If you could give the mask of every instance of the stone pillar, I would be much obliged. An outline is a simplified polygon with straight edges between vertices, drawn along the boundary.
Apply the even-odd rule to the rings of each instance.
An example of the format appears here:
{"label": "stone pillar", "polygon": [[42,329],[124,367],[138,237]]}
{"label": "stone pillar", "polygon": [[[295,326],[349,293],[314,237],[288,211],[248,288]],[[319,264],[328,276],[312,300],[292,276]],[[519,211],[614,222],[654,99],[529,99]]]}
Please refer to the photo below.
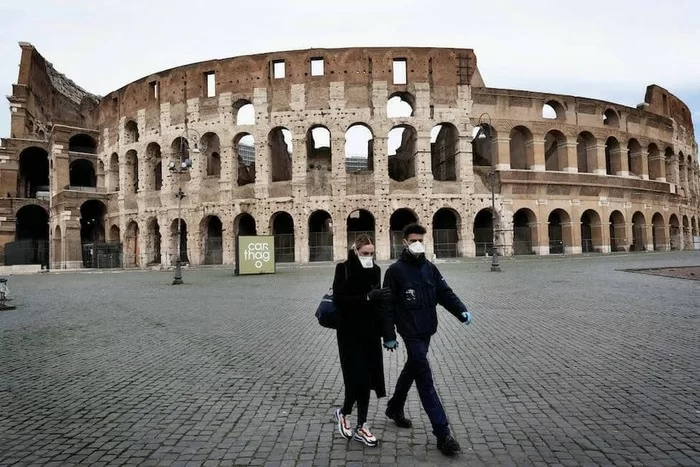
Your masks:
{"label": "stone pillar", "polygon": [[549,231],[548,233],[549,221],[540,222],[533,224],[538,232],[536,241],[533,237],[533,245],[535,249],[535,253],[542,256],[549,255]]}
{"label": "stone pillar", "polygon": [[648,172],[654,172],[659,175],[655,177],[654,180],[664,182],[666,182],[666,171],[664,155],[659,153],[658,155],[652,156],[648,158]]}
{"label": "stone pillar", "polygon": [[[526,144],[526,148],[531,143],[533,147],[534,160],[532,162],[528,161],[529,165],[529,169],[535,171],[546,171],[545,150],[545,138],[533,138],[532,142]],[[527,153],[530,153],[529,148],[528,149]]]}
{"label": "stone pillar", "polygon": [[476,250],[474,240],[473,222],[468,221],[472,218],[472,216],[463,216],[461,224],[459,227],[459,236],[461,240],[460,247],[461,257],[476,257]]}
{"label": "stone pillar", "polygon": [[[610,234],[610,223],[602,221],[596,224],[591,224],[592,235],[594,243],[594,250],[600,253],[610,253],[611,251],[610,243],[611,239]],[[596,238],[601,243],[598,245],[595,244]]]}
{"label": "stone pillar", "polygon": [[[388,158],[387,151],[388,137],[383,136],[373,138],[373,161],[374,171],[375,195],[379,200],[389,195],[389,185]],[[374,131],[379,131],[379,129],[374,129]]]}
{"label": "stone pillar", "polygon": [[649,167],[648,152],[646,148],[642,148],[640,152],[632,155],[633,159],[636,158],[641,158],[641,174],[637,174],[643,179],[648,180],[649,178]]}
{"label": "stone pillar", "polygon": [[[332,178],[332,187],[331,187],[333,199],[343,199],[346,195],[347,177],[347,173],[345,157],[345,142],[344,137],[340,137],[336,136],[334,139],[331,134],[331,156]],[[340,129],[336,129],[335,135],[337,135],[341,133]]]}
{"label": "stone pillar", "polygon": [[347,243],[347,233],[345,220],[339,212],[334,212],[333,221],[333,261],[337,262],[346,260],[349,246]]}
{"label": "stone pillar", "polygon": [[567,140],[567,143],[563,145],[559,149],[564,155],[561,167],[564,172],[574,173],[578,173],[578,163],[577,142],[575,141]]}
{"label": "stone pillar", "polygon": [[596,140],[595,150],[593,154],[595,158],[593,161],[589,160],[589,171],[591,167],[595,168],[591,172],[598,175],[607,175],[606,165],[606,161],[605,152],[606,147],[605,143],[601,144],[600,140]]}
{"label": "stone pillar", "polygon": [[[267,139],[255,139],[255,182],[254,187],[255,197],[258,199],[268,199],[268,189],[271,178],[270,169],[270,149]],[[294,160],[294,154],[292,154],[292,160]]]}
{"label": "stone pillar", "polygon": [[511,166],[510,157],[510,137],[498,136],[496,139],[494,147],[494,162],[496,170],[510,170]]}
{"label": "stone pillar", "polygon": [[385,208],[381,208],[375,215],[375,242],[376,256],[378,260],[385,261],[390,260],[391,254],[390,227],[389,221],[390,213],[388,215]]}
{"label": "stone pillar", "polygon": [[236,185],[237,179],[236,175],[238,166],[231,139],[227,138],[226,140],[222,140],[220,144],[220,154],[221,168],[219,186],[221,191],[229,191]]}
{"label": "stone pillar", "polygon": [[[460,186],[460,193],[464,195],[470,194],[473,190],[474,175],[473,168],[472,140],[470,136],[460,136],[459,141],[459,151],[460,157],[458,161],[458,182]],[[472,127],[469,125],[467,130],[471,135]]]}
{"label": "stone pillar", "polygon": [[580,221],[573,221],[569,222],[561,222],[562,232],[562,241],[564,245],[564,254],[582,254]]}
{"label": "stone pillar", "polygon": [[433,179],[431,157],[430,136],[430,132],[417,131],[416,150],[417,152],[414,160],[415,168],[415,175],[417,179],[418,190],[419,196],[429,197],[432,193],[432,183]]}
{"label": "stone pillar", "polygon": [[613,174],[618,176],[629,177],[629,166],[628,159],[625,154],[621,146],[617,146],[619,147],[611,152],[611,160],[612,170]]}
{"label": "stone pillar", "polygon": [[295,249],[296,261],[299,263],[304,264],[309,262],[310,255],[309,244],[309,234],[308,215],[298,223],[295,223]]}

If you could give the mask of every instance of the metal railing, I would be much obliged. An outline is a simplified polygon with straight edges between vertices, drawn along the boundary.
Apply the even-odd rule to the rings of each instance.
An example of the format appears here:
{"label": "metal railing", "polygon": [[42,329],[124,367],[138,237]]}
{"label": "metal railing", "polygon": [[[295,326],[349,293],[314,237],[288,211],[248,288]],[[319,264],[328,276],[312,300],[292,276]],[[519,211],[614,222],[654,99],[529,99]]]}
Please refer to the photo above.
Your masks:
{"label": "metal railing", "polygon": [[329,261],[333,261],[333,236],[332,232],[309,232],[309,262]]}
{"label": "metal railing", "polygon": [[294,262],[295,258],[295,244],[294,233],[288,234],[274,234],[275,250],[275,259],[277,263],[287,262]]}

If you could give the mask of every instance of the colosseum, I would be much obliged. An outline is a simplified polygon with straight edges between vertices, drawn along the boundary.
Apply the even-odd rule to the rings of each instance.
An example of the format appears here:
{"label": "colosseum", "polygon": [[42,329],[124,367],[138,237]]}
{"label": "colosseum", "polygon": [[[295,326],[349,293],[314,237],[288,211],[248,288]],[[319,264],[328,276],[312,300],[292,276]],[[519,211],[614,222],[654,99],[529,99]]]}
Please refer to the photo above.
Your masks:
{"label": "colosseum", "polygon": [[429,258],[473,257],[497,251],[502,255],[535,255],[632,252],[699,248],[700,184],[697,147],[689,107],[657,84],[648,86],[642,103],[633,107],[582,97],[486,87],[472,49],[432,48],[356,48],[288,51],[204,61],[150,74],[104,96],[90,94],[60,73],[30,43],[22,43],[18,78],[10,97],[11,135],[0,144],[0,238],[5,264],[42,264],[51,269],[94,267],[170,267],[178,256],[191,265],[234,264],[236,235],[274,235],[276,261],[300,263],[343,260],[356,234],[368,232],[375,237],[379,260],[394,258],[401,247],[400,229],[416,220],[428,229],[426,245]]}

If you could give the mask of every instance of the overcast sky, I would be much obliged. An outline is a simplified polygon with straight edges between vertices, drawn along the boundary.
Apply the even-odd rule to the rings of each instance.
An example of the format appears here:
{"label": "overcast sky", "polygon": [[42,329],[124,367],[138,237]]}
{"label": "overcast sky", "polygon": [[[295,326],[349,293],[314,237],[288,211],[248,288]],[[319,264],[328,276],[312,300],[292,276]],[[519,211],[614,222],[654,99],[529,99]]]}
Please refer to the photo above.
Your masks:
{"label": "overcast sky", "polygon": [[[0,0],[0,87],[4,95],[11,95],[11,85],[16,82],[20,52],[17,41],[29,41],[59,70],[88,91],[102,95],[153,72],[197,61],[278,50],[356,46],[434,46],[474,48],[486,86],[562,93],[598,98],[633,106],[643,101],[646,85],[656,82],[689,104],[697,128],[700,121],[700,0],[590,0],[586,1],[552,0],[479,0],[426,0],[280,1],[212,1],[204,3],[176,0],[34,0],[28,4],[15,0]],[[9,137],[9,106],[6,100],[0,111],[0,135]]]}

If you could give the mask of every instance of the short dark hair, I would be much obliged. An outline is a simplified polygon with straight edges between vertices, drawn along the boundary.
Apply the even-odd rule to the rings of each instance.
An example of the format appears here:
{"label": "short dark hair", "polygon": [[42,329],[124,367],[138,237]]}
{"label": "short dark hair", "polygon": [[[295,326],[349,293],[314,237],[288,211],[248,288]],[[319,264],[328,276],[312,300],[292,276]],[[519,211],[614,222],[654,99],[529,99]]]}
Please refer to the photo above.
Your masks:
{"label": "short dark hair", "polygon": [[411,223],[404,227],[403,231],[403,235],[404,239],[407,239],[409,235],[414,234],[424,235],[426,233],[426,229],[424,227],[417,223]]}

